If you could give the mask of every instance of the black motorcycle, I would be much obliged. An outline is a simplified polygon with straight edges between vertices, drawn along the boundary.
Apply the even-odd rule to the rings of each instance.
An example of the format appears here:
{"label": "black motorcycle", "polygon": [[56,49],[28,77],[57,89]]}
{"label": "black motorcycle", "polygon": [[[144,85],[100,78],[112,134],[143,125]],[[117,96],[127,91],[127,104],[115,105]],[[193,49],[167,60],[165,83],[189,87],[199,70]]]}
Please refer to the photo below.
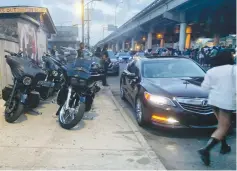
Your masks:
{"label": "black motorcycle", "polygon": [[44,80],[46,76],[44,72],[35,64],[28,58],[26,58],[22,56],[22,52],[17,53],[13,53],[9,51],[5,50],[6,53],[11,54],[5,56],[7,64],[9,65],[13,76],[13,85],[7,86],[2,90],[3,101],[4,100],[6,101],[5,106],[5,120],[10,123],[12,123],[16,121],[24,111],[25,108],[28,107],[32,109],[37,107],[39,104],[40,100],[40,96],[39,92],[35,91],[35,88],[39,81],[40,81]]}
{"label": "black motorcycle", "polygon": [[75,63],[68,64],[67,66],[63,66],[62,64],[55,60],[53,61],[62,69],[65,81],[62,87],[59,91],[57,98],[57,104],[60,106],[56,114],[59,118],[59,122],[61,126],[66,129],[70,129],[77,125],[83,117],[85,112],[90,110],[96,93],[101,89],[97,84],[97,81],[101,80],[102,75],[99,73],[102,73],[100,69],[98,64],[89,60],[83,59],[76,59]]}
{"label": "black motorcycle", "polygon": [[48,99],[51,96],[56,92],[58,92],[61,87],[61,86],[63,82],[63,76],[61,72],[59,67],[56,65],[55,64],[50,57],[50,55],[45,53],[43,57],[42,55],[43,66],[42,68],[45,72],[47,76],[46,77],[44,81],[40,82],[37,86],[36,91],[39,91],[41,98],[44,100]]}

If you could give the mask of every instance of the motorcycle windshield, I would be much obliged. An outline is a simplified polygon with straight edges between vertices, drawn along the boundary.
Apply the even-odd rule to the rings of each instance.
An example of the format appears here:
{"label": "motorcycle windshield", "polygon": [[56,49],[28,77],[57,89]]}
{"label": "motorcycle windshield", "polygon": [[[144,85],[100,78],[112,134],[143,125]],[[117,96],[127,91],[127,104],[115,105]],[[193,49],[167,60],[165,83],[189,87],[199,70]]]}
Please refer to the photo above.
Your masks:
{"label": "motorcycle windshield", "polygon": [[12,73],[15,78],[20,78],[25,75],[31,76],[32,77],[36,77],[34,76],[38,73],[40,73],[43,71],[40,68],[35,65],[28,59],[15,56],[8,56],[6,59],[7,62],[11,69]]}
{"label": "motorcycle windshield", "polygon": [[56,70],[59,68],[57,67],[56,66],[52,60],[51,59],[47,59],[45,62],[45,68],[49,70]]}
{"label": "motorcycle windshield", "polygon": [[66,66],[67,70],[67,75],[70,77],[79,77],[83,79],[89,79],[91,75],[90,72],[92,61],[87,59],[77,59],[72,63],[70,63]]}

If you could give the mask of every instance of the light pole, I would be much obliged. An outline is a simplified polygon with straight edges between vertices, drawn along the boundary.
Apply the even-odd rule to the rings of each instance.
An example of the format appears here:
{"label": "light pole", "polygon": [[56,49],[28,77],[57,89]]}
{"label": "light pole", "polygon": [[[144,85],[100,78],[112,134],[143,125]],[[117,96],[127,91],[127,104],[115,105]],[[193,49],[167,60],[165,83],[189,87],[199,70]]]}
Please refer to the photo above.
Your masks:
{"label": "light pole", "polygon": [[85,4],[84,5],[84,0],[81,1],[82,3],[81,7],[82,5],[82,40],[83,44],[85,40],[84,39],[84,33],[85,25],[84,21],[85,23],[84,14],[85,13],[84,9],[87,5],[87,22],[88,26],[87,31],[87,44],[89,48],[90,42],[90,26],[89,11],[89,4],[95,1],[103,1],[101,0],[92,0],[88,2]]}
{"label": "light pole", "polygon": [[84,0],[81,0],[81,9],[82,15],[81,15],[82,29],[82,43],[84,43]]}
{"label": "light pole", "polygon": [[115,9],[115,28],[117,24],[117,9],[120,4],[124,2],[121,0],[120,2],[116,4]]}

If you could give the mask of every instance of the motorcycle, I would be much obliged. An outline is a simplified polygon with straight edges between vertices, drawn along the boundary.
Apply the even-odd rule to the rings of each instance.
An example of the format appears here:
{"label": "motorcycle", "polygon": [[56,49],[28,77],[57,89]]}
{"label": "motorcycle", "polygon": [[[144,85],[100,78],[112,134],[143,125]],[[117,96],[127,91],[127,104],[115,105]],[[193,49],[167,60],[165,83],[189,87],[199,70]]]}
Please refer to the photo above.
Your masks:
{"label": "motorcycle", "polygon": [[90,110],[96,93],[99,92],[100,88],[97,84],[97,81],[101,80],[102,76],[102,72],[99,67],[99,65],[94,62],[84,59],[76,59],[75,63],[68,64],[67,66],[63,66],[62,64],[55,60],[53,61],[62,69],[65,81],[58,93],[57,100],[57,104],[60,106],[56,114],[59,118],[59,122],[62,128],[66,129],[70,129],[77,125],[83,117],[85,112]]}
{"label": "motorcycle", "polygon": [[36,90],[40,92],[40,95],[43,100],[45,100],[47,99],[60,89],[61,85],[63,81],[62,74],[59,69],[54,63],[50,57],[50,55],[45,53],[43,57],[42,55],[42,60],[44,64],[43,70],[44,70],[47,76],[46,77],[44,81],[43,81],[38,85]]}
{"label": "motorcycle", "polygon": [[22,54],[22,52],[16,53],[15,53],[5,50],[6,54],[7,53],[11,55],[5,55],[6,61],[8,65],[9,65],[13,76],[13,85],[7,86],[2,90],[2,96],[4,101],[6,101],[5,106],[5,120],[10,123],[12,123],[16,121],[24,111],[25,108],[27,107],[32,109],[36,108],[39,104],[40,100],[40,96],[39,92],[35,91],[35,88],[38,82],[44,80],[45,78],[45,73],[28,58],[24,58]]}

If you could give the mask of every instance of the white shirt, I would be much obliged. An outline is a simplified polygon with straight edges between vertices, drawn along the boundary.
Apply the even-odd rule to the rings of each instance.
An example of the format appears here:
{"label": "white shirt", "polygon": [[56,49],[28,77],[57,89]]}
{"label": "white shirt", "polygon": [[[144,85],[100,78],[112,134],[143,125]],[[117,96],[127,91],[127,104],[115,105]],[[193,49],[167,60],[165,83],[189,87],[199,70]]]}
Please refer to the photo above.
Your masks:
{"label": "white shirt", "polygon": [[203,82],[201,86],[205,89],[209,91],[209,95],[208,104],[215,106],[222,109],[229,110],[236,110],[236,66],[234,65],[222,65],[224,66],[215,67],[207,71]]}

